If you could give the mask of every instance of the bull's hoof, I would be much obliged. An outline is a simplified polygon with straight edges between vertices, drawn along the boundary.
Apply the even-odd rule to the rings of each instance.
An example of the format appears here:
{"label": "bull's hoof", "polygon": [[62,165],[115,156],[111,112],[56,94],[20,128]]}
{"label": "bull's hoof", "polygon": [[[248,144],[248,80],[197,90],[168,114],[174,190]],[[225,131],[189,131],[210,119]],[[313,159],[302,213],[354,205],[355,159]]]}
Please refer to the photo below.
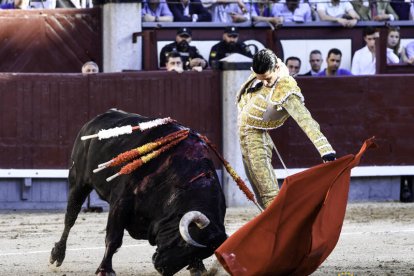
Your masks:
{"label": "bull's hoof", "polygon": [[103,208],[99,206],[90,206],[88,207],[84,209],[83,208],[83,212],[87,213],[88,212],[102,213],[103,212]]}
{"label": "bull's hoof", "polygon": [[206,270],[202,270],[190,269],[190,275],[193,276],[202,276],[206,275],[207,271]]}
{"label": "bull's hoof", "polygon": [[100,272],[96,275],[101,276],[116,276],[116,273],[114,272]]}
{"label": "bull's hoof", "polygon": [[197,259],[192,262],[187,269],[189,270],[191,276],[202,276],[206,274],[206,269],[202,261],[202,260]]}
{"label": "bull's hoof", "polygon": [[51,254],[49,260],[50,264],[54,264],[56,261],[56,266],[59,267],[63,262],[63,261],[65,258],[66,245],[65,244],[61,245],[60,243],[55,243],[55,247],[52,249]]}
{"label": "bull's hoof", "polygon": [[114,270],[110,269],[107,271],[106,269],[102,268],[98,268],[95,274],[99,276],[116,276],[116,274]]}

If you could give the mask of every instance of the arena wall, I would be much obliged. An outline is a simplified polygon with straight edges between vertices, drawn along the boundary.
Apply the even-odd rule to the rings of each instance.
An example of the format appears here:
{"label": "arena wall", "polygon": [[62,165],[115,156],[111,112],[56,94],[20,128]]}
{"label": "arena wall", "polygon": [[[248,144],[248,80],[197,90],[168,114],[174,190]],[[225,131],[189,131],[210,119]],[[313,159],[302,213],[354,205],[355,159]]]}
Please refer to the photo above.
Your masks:
{"label": "arena wall", "polygon": [[[83,62],[93,59],[103,66],[103,53],[101,8],[94,9],[29,11],[2,11],[0,18],[0,31],[3,41],[0,51],[2,72],[20,72],[0,74],[0,209],[61,209],[65,207],[67,195],[67,169],[70,162],[70,151],[77,132],[83,124],[101,112],[114,107],[152,117],[170,116],[206,135],[222,150],[223,136],[222,103],[222,76],[220,72],[208,70],[202,73],[188,72],[180,75],[157,71],[158,65],[159,47],[174,39],[177,27],[181,27],[181,23],[142,23],[142,29],[131,30],[131,36],[125,37],[123,43],[131,44],[142,38],[142,58],[144,71],[133,73],[118,73],[87,76],[77,74]],[[340,156],[356,152],[364,139],[376,135],[379,149],[368,152],[360,167],[354,170],[349,200],[399,200],[406,184],[413,191],[414,162],[412,137],[414,108],[410,92],[414,84],[413,67],[404,65],[386,66],[385,61],[385,41],[387,24],[400,25],[404,44],[413,39],[414,23],[393,21],[384,23],[362,22],[350,30],[328,22],[313,22],[309,24],[285,24],[282,28],[274,30],[266,26],[239,25],[241,40],[248,40],[258,45],[271,48],[283,59],[291,55],[300,56],[304,64],[302,72],[306,71],[308,52],[318,44],[325,53],[329,47],[341,48],[344,53],[343,67],[349,68],[351,55],[363,46],[362,31],[366,25],[375,25],[381,29],[380,51],[377,56],[377,71],[383,75],[339,78],[297,78],[305,96],[307,105]],[[283,128],[273,131],[272,136],[292,173],[320,163],[320,159],[313,147],[295,123],[291,120]],[[212,23],[192,23],[194,43],[203,47],[206,56],[212,43],[220,39],[225,25]],[[275,156],[273,161],[278,177],[282,179],[286,176]],[[41,72],[74,72],[74,74],[38,74]],[[105,205],[93,194],[93,203]],[[216,161],[217,170],[221,173],[220,164]],[[125,70],[137,68],[126,65]]]}
{"label": "arena wall", "polygon": [[[221,149],[223,129],[227,127],[222,124],[222,99],[221,72],[208,70],[202,73],[186,72],[181,75],[159,71],[87,75],[75,74],[0,74],[0,208],[7,208],[59,208],[63,206],[67,190],[66,176],[70,160],[70,153],[76,134],[82,125],[92,118],[110,108],[114,107],[152,117],[164,117],[169,116],[207,136]],[[340,156],[356,152],[366,138],[376,136],[379,148],[366,153],[360,169],[366,168],[375,169],[371,172],[361,171],[355,177],[391,177],[390,193],[380,197],[375,193],[370,197],[379,200],[398,200],[397,192],[401,176],[413,174],[414,156],[410,153],[414,152],[411,134],[414,130],[412,119],[414,115],[414,103],[411,95],[414,79],[411,75],[379,75],[375,76],[363,76],[315,78],[297,78],[305,97],[307,106]],[[285,126],[272,132],[272,136],[288,167],[299,170],[320,163],[320,158],[311,143],[293,120],[289,120]],[[274,162],[280,178],[284,177],[280,164],[275,157]],[[380,171],[388,172],[381,176]]]}

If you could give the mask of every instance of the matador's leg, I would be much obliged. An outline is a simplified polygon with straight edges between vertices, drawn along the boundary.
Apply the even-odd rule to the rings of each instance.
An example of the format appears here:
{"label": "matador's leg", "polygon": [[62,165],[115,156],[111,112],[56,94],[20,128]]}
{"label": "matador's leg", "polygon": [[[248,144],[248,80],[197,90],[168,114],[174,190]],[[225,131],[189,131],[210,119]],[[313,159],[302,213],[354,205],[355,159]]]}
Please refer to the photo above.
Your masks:
{"label": "matador's leg", "polygon": [[249,129],[240,134],[240,140],[243,157],[243,162],[245,166],[246,173],[256,195],[258,202],[262,207],[267,208],[279,192],[278,182],[271,163],[273,146],[271,138],[267,132],[263,130]]}

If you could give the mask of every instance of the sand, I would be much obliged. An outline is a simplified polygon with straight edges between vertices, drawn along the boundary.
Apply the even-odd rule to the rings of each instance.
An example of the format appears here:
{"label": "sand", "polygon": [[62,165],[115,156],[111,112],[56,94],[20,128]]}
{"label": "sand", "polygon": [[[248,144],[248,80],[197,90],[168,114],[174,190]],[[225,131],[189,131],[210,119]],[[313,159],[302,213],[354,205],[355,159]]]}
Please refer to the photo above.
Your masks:
{"label": "sand", "polygon": [[[63,228],[64,212],[39,212],[1,211],[0,216],[0,275],[93,275],[104,254],[104,243],[107,212],[99,213],[81,213],[69,237],[66,254],[66,258],[61,267],[57,268],[48,262],[51,249],[59,239]],[[414,275],[414,203],[350,203],[348,207],[340,239],[335,249],[327,259],[313,275]],[[151,262],[151,257],[154,252],[155,248],[149,245],[147,241],[134,240],[126,232],[123,245],[113,258],[113,266],[118,275],[158,275]],[[226,217],[226,232],[231,234],[257,214],[256,208],[229,208]],[[210,270],[216,266],[215,256],[205,259],[206,268]],[[176,275],[190,275],[187,270],[183,269]],[[216,275],[227,275],[223,270],[219,270]]]}

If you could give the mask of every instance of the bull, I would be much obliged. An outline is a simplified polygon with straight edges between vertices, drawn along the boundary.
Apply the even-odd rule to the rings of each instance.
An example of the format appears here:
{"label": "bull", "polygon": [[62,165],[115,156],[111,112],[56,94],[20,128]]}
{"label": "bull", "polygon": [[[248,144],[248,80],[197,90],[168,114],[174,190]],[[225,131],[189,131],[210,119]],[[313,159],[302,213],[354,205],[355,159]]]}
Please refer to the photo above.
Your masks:
{"label": "bull", "polygon": [[170,123],[147,130],[104,140],[96,139],[81,141],[81,137],[105,129],[129,125],[137,125],[150,119],[139,115],[112,109],[96,117],[82,127],[76,139],[71,156],[73,162],[69,172],[69,193],[63,233],[51,251],[50,262],[60,266],[64,260],[68,235],[77,218],[83,203],[93,189],[109,204],[109,210],[105,237],[106,250],[102,261],[96,271],[97,275],[115,275],[112,265],[112,257],[121,245],[125,229],[135,239],[148,240],[150,244],[157,247],[152,259],[155,268],[161,275],[172,275],[187,266],[192,275],[200,275],[205,269],[202,260],[212,255],[214,251],[227,237],[225,232],[224,221],[226,208],[224,196],[207,146],[195,132],[191,131],[186,139],[155,159],[129,174],[120,176],[108,183],[105,179],[117,172],[119,168],[108,168],[97,173],[92,172],[99,164],[121,153],[184,128],[177,123]]}

